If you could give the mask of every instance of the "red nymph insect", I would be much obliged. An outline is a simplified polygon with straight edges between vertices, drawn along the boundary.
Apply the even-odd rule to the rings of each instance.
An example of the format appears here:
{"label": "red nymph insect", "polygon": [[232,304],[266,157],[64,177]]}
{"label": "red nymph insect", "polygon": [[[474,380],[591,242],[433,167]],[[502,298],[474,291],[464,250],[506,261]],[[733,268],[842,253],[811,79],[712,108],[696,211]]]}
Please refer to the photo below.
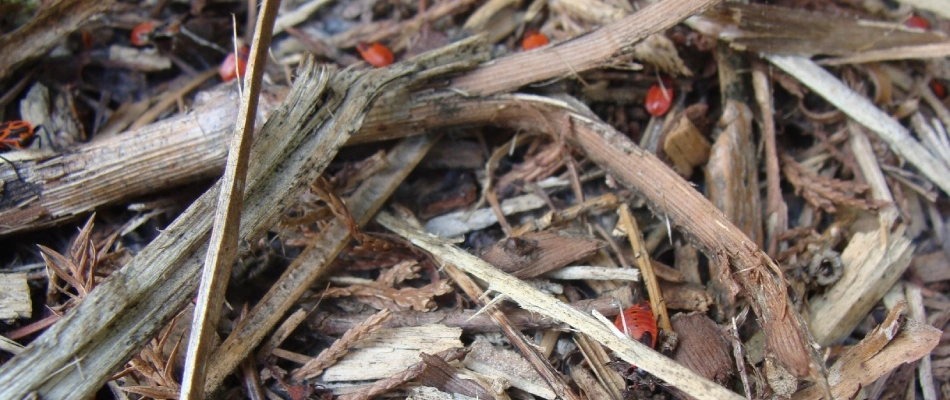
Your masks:
{"label": "red nymph insect", "polygon": [[391,50],[385,45],[378,43],[364,43],[362,42],[357,45],[357,49],[363,59],[370,64],[376,67],[384,67],[394,63],[394,56]]}
{"label": "red nymph insect", "polygon": [[617,316],[615,323],[616,328],[626,334],[631,338],[653,348],[655,346],[658,335],[658,327],[651,308],[649,302],[641,302],[625,309],[622,314]]}
{"label": "red nymph insect", "polygon": [[224,82],[228,82],[238,77],[242,78],[247,68],[249,53],[249,49],[247,46],[243,46],[238,49],[237,54],[233,53],[229,53],[219,66],[218,71],[219,75]]}
{"label": "red nymph insect", "polygon": [[645,109],[653,116],[658,117],[663,115],[671,108],[674,93],[672,83],[669,79],[662,79],[660,83],[652,85],[647,93],[645,101]]}
{"label": "red nymph insect", "polygon": [[35,131],[42,128],[42,126],[33,127],[29,122],[20,120],[14,120],[0,123],[0,151],[16,149],[23,149],[31,145],[35,137]]}
{"label": "red nymph insect", "polygon": [[904,25],[911,28],[915,28],[925,30],[929,30],[931,27],[929,22],[925,19],[919,16],[914,15],[907,19],[904,23]]}
{"label": "red nymph insect", "polygon": [[145,46],[151,42],[151,37],[155,29],[155,24],[152,22],[143,22],[138,25],[131,31],[131,35],[130,39],[132,44],[135,46]]}
{"label": "red nymph insect", "polygon": [[525,51],[530,50],[547,45],[549,42],[548,38],[543,34],[537,31],[533,30],[528,30],[525,34],[522,42],[522,46]]}
{"label": "red nymph insect", "polygon": [[[39,125],[35,127],[27,121],[16,120],[0,123],[0,152],[3,152],[16,149],[23,149],[30,146],[34,140],[36,130],[44,128]],[[5,158],[0,156],[2,160],[13,166],[14,171],[20,181],[23,181],[14,164]]]}
{"label": "red nymph insect", "polygon": [[946,97],[947,91],[944,85],[937,79],[934,79],[929,82],[929,87],[938,98],[942,99]]}

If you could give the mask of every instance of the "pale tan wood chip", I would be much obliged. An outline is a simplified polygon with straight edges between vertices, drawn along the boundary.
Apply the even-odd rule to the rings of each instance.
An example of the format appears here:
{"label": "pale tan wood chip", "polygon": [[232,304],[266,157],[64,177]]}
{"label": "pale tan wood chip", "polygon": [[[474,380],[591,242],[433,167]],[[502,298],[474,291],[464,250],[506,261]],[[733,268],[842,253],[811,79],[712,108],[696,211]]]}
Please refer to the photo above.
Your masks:
{"label": "pale tan wood chip", "polygon": [[26,273],[4,273],[0,275],[0,319],[5,320],[24,318],[30,318],[32,314],[32,306],[28,282]]}

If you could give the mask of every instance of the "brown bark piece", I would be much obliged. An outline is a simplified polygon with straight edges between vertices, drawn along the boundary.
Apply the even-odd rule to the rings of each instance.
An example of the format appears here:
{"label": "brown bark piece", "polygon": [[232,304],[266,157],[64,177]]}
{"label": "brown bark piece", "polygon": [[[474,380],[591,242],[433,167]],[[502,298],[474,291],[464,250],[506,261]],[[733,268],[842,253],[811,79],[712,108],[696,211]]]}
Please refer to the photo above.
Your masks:
{"label": "brown bark piece", "polygon": [[480,255],[481,258],[502,270],[523,279],[535,277],[591,256],[606,244],[596,240],[568,237],[556,232],[545,231],[545,232],[528,233],[520,237],[512,237],[502,240],[491,246]]}
{"label": "brown bark piece", "polygon": [[752,135],[752,114],[747,105],[729,99],[718,125],[722,130],[712,148],[706,172],[706,179],[710,201],[718,208],[750,238],[757,246],[762,246],[762,225],[760,215],[760,202],[757,165],[755,157],[756,147]]}
{"label": "brown bark piece", "polygon": [[733,376],[734,364],[731,353],[731,346],[728,340],[724,337],[721,329],[708,317],[700,313],[693,313],[689,314],[677,314],[670,320],[678,338],[678,343],[673,355],[673,359],[705,377],[725,386]]}
{"label": "brown bark piece", "polygon": [[683,177],[688,178],[692,175],[695,167],[705,164],[708,160],[710,155],[711,143],[689,117],[692,109],[701,108],[705,113],[706,105],[694,105],[681,114],[665,137],[663,145],[663,151],[673,164],[674,169]]}
{"label": "brown bark piece", "polygon": [[[529,83],[567,76],[607,66],[615,62],[617,57],[632,52],[634,44],[653,34],[669,28],[686,18],[716,4],[719,0],[691,0],[676,2],[659,2],[646,7],[638,12],[580,37],[530,52],[520,52],[495,61],[454,80],[453,86],[471,95],[485,95],[509,91]],[[525,70],[531,70],[532,74],[525,74]]]}

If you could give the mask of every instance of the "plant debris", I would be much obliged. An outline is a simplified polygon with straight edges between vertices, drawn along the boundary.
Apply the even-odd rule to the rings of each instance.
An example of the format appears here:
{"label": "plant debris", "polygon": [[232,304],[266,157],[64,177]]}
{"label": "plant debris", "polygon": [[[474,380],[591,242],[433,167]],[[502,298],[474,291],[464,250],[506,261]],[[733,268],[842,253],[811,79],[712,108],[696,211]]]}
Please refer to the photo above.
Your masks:
{"label": "plant debris", "polygon": [[[950,15],[922,0],[724,3],[720,0],[527,2],[453,0],[405,2],[299,0],[282,4],[224,1],[128,3],[63,0],[41,5],[18,1],[0,6],[0,241],[0,398],[342,398],[728,399],[897,397],[950,398],[950,347],[942,340],[950,318],[950,135]],[[205,257],[221,267],[197,296]]]}

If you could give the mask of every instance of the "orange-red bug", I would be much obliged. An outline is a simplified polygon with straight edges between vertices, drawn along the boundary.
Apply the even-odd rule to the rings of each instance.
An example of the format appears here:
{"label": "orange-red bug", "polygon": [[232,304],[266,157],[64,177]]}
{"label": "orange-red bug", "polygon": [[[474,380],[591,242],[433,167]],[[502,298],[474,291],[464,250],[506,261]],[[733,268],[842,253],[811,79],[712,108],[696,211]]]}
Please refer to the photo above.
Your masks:
{"label": "orange-red bug", "polygon": [[645,109],[653,116],[658,117],[663,115],[671,108],[674,93],[671,80],[663,79],[660,83],[651,86],[647,93],[645,101]]}
{"label": "orange-red bug", "polygon": [[925,19],[919,16],[914,15],[907,19],[904,23],[904,25],[911,28],[915,28],[925,30],[929,30],[931,27],[929,22]]}
{"label": "orange-red bug", "polygon": [[247,68],[249,53],[249,49],[247,46],[243,46],[238,49],[237,54],[233,53],[229,53],[219,66],[218,71],[219,75],[224,82],[228,82],[239,76],[242,78]]}
{"label": "orange-red bug", "polygon": [[368,43],[361,42],[357,45],[357,49],[363,59],[370,64],[376,67],[384,67],[390,65],[394,62],[394,56],[391,50],[386,46],[378,42]]}
{"label": "orange-red bug", "polygon": [[624,310],[621,315],[618,315],[615,321],[615,325],[617,329],[626,334],[631,338],[651,347],[655,346],[658,335],[658,327],[651,308],[649,302],[642,302],[631,306]]}
{"label": "orange-red bug", "polygon": [[151,37],[155,29],[155,24],[149,21],[141,23],[134,28],[131,33],[131,43],[136,46],[145,46],[151,42]]}
{"label": "orange-red bug", "polygon": [[525,51],[530,50],[547,45],[549,42],[548,38],[544,34],[534,30],[528,30],[525,34],[522,42],[522,46]]}
{"label": "orange-red bug", "polygon": [[35,130],[43,128],[40,126],[34,127],[29,122],[20,120],[14,120],[0,123],[0,151],[16,149],[23,149],[29,146],[35,138]]}
{"label": "orange-red bug", "polygon": [[929,87],[938,98],[942,99],[947,96],[947,91],[944,85],[938,80],[934,79],[929,82]]}
{"label": "orange-red bug", "polygon": [[[31,145],[35,138],[35,133],[37,129],[44,129],[39,124],[35,127],[27,121],[16,120],[0,123],[0,151],[6,151],[16,149],[23,149]],[[14,171],[18,179],[22,181],[22,179],[14,164],[5,158],[0,156],[2,160],[13,166]]]}

